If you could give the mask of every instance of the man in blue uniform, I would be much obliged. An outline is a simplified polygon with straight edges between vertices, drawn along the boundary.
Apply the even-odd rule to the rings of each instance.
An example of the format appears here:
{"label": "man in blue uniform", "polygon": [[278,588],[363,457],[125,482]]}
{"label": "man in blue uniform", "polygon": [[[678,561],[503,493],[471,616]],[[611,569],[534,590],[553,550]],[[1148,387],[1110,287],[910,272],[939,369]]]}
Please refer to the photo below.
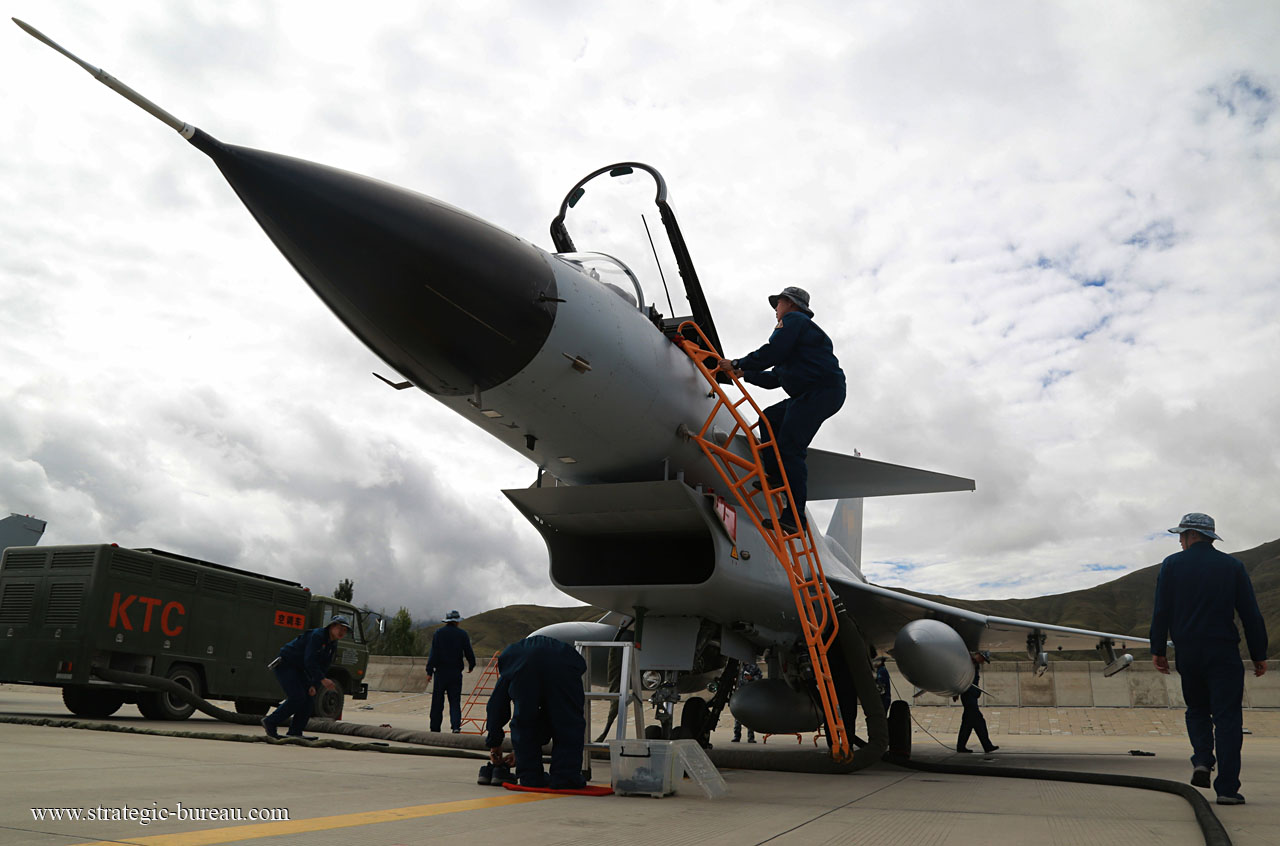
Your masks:
{"label": "man in blue uniform", "polygon": [[[831,339],[813,320],[807,292],[797,287],[788,287],[768,298],[779,322],[767,343],[752,353],[733,361],[721,360],[717,368],[727,372],[739,372],[746,381],[764,388],[783,388],[789,398],[765,409],[763,413],[773,431],[797,512],[794,516],[789,509],[779,516],[780,527],[789,533],[797,530],[797,519],[803,523],[807,498],[807,449],[824,421],[835,414],[843,405],[846,393],[845,376],[834,353]],[[770,489],[780,486],[782,479],[771,449],[762,453]]]}
{"label": "man in blue uniform", "polygon": [[457,610],[451,610],[442,621],[446,624],[434,633],[426,667],[426,673],[429,681],[435,680],[429,718],[431,732],[441,731],[445,698],[449,700],[451,729],[454,734],[461,731],[461,699],[462,677],[464,657],[468,665],[466,672],[471,673],[475,666],[476,661],[467,632],[458,626],[461,616]]}
{"label": "man in blue uniform", "polygon": [[[740,671],[738,683],[738,687],[760,680],[763,675],[757,664],[752,661],[743,664]],[[743,723],[735,718],[733,733],[731,742],[741,742]],[[747,726],[747,743],[752,744],[756,743],[754,730]]]}
{"label": "man in blue uniform", "polygon": [[1241,619],[1256,677],[1266,672],[1267,632],[1248,573],[1238,559],[1214,549],[1212,543],[1220,539],[1213,518],[1203,513],[1187,513],[1171,532],[1178,534],[1182,551],[1165,558],[1158,575],[1150,636],[1153,664],[1160,673],[1168,674],[1167,642],[1171,634],[1177,653],[1176,664],[1186,705],[1185,720],[1193,751],[1191,784],[1200,787],[1210,787],[1210,774],[1216,763],[1219,773],[1213,784],[1219,805],[1244,804],[1244,797],[1239,793],[1242,738],[1242,706],[1244,679],[1235,614]]}
{"label": "man in blue uniform", "polygon": [[[583,674],[587,671],[584,659],[572,646],[550,637],[535,635],[510,645],[501,652],[498,663],[499,677],[488,703],[486,743],[490,750],[490,759],[495,765],[502,763],[503,727],[510,721],[511,739],[515,760],[516,776],[520,785],[556,789],[581,789],[587,785],[582,770],[585,731]],[[542,745],[552,742],[549,779],[542,766]]]}
{"label": "man in blue uniform", "polygon": [[327,626],[314,629],[296,637],[282,647],[277,657],[270,665],[286,696],[286,701],[278,706],[275,712],[263,718],[261,722],[269,737],[279,738],[277,728],[292,716],[287,736],[301,738],[313,710],[313,699],[319,686],[333,691],[335,683],[326,675],[335,655],[337,642],[351,630],[351,623],[345,616],[336,615]]}
{"label": "man in blue uniform", "polygon": [[979,686],[980,676],[979,667],[984,663],[990,663],[990,652],[984,651],[970,654],[975,667],[974,678],[970,687],[959,697],[963,706],[961,726],[959,732],[956,751],[962,753],[972,753],[966,746],[971,733],[975,733],[985,752],[990,753],[1000,748],[991,742],[986,722],[978,705],[981,694]]}
{"label": "man in blue uniform", "polygon": [[891,682],[889,673],[886,666],[886,660],[884,656],[879,656],[874,659],[876,685],[881,698],[884,713],[887,715],[891,704]]}

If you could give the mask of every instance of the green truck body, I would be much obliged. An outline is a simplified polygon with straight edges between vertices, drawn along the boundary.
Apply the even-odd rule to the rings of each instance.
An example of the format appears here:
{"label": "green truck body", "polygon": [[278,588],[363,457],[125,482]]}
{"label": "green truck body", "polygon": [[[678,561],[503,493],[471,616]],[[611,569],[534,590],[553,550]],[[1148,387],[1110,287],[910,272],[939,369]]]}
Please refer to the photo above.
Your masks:
{"label": "green truck body", "polygon": [[194,710],[179,697],[140,686],[111,684],[93,674],[96,667],[173,679],[208,700],[233,700],[239,712],[260,714],[282,698],[282,691],[268,665],[282,645],[307,630],[327,624],[336,613],[352,620],[352,630],[338,647],[329,675],[337,684],[337,691],[319,690],[316,703],[317,716],[340,717],[345,694],[364,699],[368,649],[361,612],[348,602],[314,595],[298,583],[150,549],[125,549],[110,545],[67,545],[42,547],[9,547],[0,560],[0,682],[61,687],[68,709],[83,716],[108,716],[126,702],[137,704],[144,716],[155,719],[184,719]]}

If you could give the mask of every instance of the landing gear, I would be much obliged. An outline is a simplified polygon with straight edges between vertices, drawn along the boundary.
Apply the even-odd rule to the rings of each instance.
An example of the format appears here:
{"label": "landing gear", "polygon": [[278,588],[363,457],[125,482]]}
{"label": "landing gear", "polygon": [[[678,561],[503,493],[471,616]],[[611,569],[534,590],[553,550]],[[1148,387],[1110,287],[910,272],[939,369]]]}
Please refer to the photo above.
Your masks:
{"label": "landing gear", "polygon": [[707,701],[700,697],[691,697],[685,701],[681,714],[681,723],[679,728],[673,731],[673,739],[687,738],[697,740],[700,745],[705,745],[706,728],[709,716],[709,707]]}
{"label": "landing gear", "polygon": [[887,720],[889,741],[888,750],[890,754],[905,757],[910,757],[911,751],[911,728],[910,707],[909,703],[903,700],[896,700],[890,704]]}

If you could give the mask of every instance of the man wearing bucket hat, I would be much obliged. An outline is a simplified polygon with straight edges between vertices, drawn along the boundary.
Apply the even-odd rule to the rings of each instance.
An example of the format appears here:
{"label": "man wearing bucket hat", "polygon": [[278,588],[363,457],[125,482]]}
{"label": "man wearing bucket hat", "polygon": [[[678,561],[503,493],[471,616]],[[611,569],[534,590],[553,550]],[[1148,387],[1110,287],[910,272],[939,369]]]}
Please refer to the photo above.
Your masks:
{"label": "man wearing bucket hat", "polygon": [[[735,360],[720,360],[718,368],[726,372],[739,372],[746,381],[764,388],[783,388],[789,398],[762,411],[776,438],[782,464],[796,507],[795,515],[788,510],[779,516],[780,528],[792,533],[803,523],[807,498],[807,449],[824,421],[835,414],[844,403],[846,392],[845,376],[834,353],[831,339],[814,321],[808,292],[793,285],[767,298],[779,320],[767,343],[752,353]],[[780,487],[783,478],[770,449],[762,452],[769,488]]]}
{"label": "man wearing bucket hat", "polygon": [[313,710],[313,699],[319,686],[333,691],[335,683],[326,675],[335,655],[337,643],[351,630],[351,621],[343,615],[335,615],[326,626],[305,632],[284,645],[275,659],[269,665],[285,693],[287,699],[272,713],[260,721],[269,737],[278,738],[277,728],[291,718],[287,736],[301,738]]}
{"label": "man wearing bucket hat", "polygon": [[1208,788],[1215,763],[1219,773],[1213,784],[1219,805],[1244,804],[1244,797],[1239,793],[1242,739],[1242,707],[1244,676],[1234,615],[1238,614],[1245,633],[1256,677],[1266,672],[1267,634],[1249,575],[1239,560],[1213,548],[1213,541],[1220,540],[1214,519],[1205,513],[1185,513],[1178,526],[1167,530],[1178,535],[1182,551],[1166,557],[1161,566],[1157,580],[1152,621],[1149,634],[1154,667],[1160,672],[1168,675],[1167,642],[1171,635],[1177,654],[1176,664],[1186,707],[1185,722],[1193,750],[1191,784]]}
{"label": "man wearing bucket hat", "polygon": [[430,732],[441,731],[445,698],[449,700],[451,729],[454,734],[461,731],[461,699],[462,677],[464,657],[467,663],[467,672],[474,670],[476,661],[467,632],[459,627],[461,616],[457,610],[451,610],[443,620],[445,624],[434,633],[426,667],[426,673],[429,681],[434,680],[434,684],[429,719]]}
{"label": "man wearing bucket hat", "polygon": [[979,667],[985,663],[990,663],[990,652],[985,650],[971,654],[971,659],[975,665],[973,683],[959,698],[963,707],[961,726],[958,735],[956,751],[960,753],[972,753],[967,744],[971,733],[976,734],[985,753],[995,752],[999,747],[991,742],[986,721],[979,708],[979,701],[982,691],[979,686],[980,678]]}

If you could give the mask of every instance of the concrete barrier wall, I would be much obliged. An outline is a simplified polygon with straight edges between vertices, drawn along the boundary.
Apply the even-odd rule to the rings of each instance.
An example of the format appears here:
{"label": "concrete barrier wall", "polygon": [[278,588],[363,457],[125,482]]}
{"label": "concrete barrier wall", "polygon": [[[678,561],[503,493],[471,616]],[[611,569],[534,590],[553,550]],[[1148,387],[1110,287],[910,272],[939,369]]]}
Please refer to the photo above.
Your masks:
{"label": "concrete barrier wall", "polygon": [[[1178,673],[1161,674],[1148,662],[1136,659],[1129,669],[1109,678],[1102,676],[1103,662],[1052,661],[1042,675],[1036,676],[1031,662],[996,662],[981,669],[981,686],[986,693],[981,700],[981,706],[1033,707],[1185,708]],[[1280,672],[1272,671],[1259,679],[1253,675],[1251,663],[1245,666],[1245,708],[1280,708]],[[894,661],[887,664],[894,689],[894,698],[902,698],[923,706],[960,706],[949,698],[926,693],[912,700],[913,687],[898,673]]]}
{"label": "concrete barrier wall", "polygon": [[[1158,673],[1148,661],[1140,661],[1135,656],[1135,662],[1129,669],[1109,678],[1102,677],[1103,662],[1052,661],[1043,675],[1037,677],[1030,662],[996,662],[982,668],[983,706],[1034,707],[1069,707],[1184,708],[1177,671],[1166,676]],[[366,677],[370,690],[411,694],[424,692],[428,687],[425,671],[426,657],[371,656]],[[1246,667],[1245,708],[1280,708],[1280,666],[1260,678],[1253,677],[1251,664]],[[895,697],[912,701],[913,687],[899,674],[893,661],[887,662]],[[924,693],[913,704],[936,706],[959,705],[948,698]],[[464,696],[481,676],[482,666],[464,676]]]}
{"label": "concrete barrier wall", "polygon": [[416,656],[370,656],[366,677],[367,682],[371,691],[418,693],[425,691],[429,685],[425,673],[426,657]]}

